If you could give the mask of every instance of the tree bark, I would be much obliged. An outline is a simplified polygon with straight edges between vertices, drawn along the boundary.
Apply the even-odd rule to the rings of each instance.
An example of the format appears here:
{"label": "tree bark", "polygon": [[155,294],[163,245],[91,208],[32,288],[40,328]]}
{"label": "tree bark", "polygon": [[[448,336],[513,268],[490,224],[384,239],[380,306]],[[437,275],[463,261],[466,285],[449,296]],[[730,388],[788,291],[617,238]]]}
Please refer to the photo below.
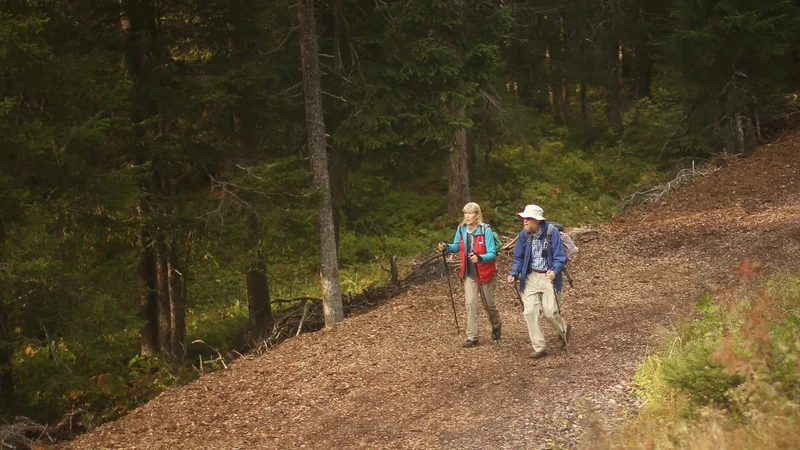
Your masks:
{"label": "tree bark", "polygon": [[652,74],[653,62],[643,45],[636,48],[635,58],[636,64],[635,72],[636,82],[636,95],[637,99],[649,97],[652,79]]}
{"label": "tree bark", "polygon": [[553,65],[552,56],[549,48],[545,48],[545,53],[546,75],[547,81],[548,99],[552,118],[555,123],[559,124],[561,123],[561,119],[555,97],[555,91],[553,81]]}
{"label": "tree bark", "polygon": [[589,116],[587,98],[587,84],[585,78],[582,78],[580,82],[580,103],[581,117],[584,128],[588,129],[591,125],[591,121]]}
{"label": "tree bark", "polygon": [[[148,143],[153,141],[155,132],[154,127],[141,127],[141,122],[158,115],[158,101],[147,89],[147,79],[155,62],[157,50],[157,39],[155,13],[155,6],[152,1],[120,0],[121,11],[120,20],[120,27],[127,41],[125,53],[125,65],[127,72],[133,83],[131,99],[130,119],[142,141]],[[138,245],[140,257],[139,277],[146,290],[139,301],[139,313],[144,323],[141,330],[140,349],[143,355],[150,356],[160,353],[169,348],[169,340],[164,341],[167,330],[161,320],[165,315],[163,309],[169,310],[167,284],[165,274],[162,270],[166,265],[163,232],[147,229],[147,224],[140,232]],[[149,223],[150,206],[158,203],[159,186],[161,182],[157,174],[152,174],[148,181],[142,184],[138,210],[140,220],[145,224]],[[146,144],[137,148],[134,157],[135,164],[143,164],[150,160]]]}
{"label": "tree bark", "polygon": [[[465,146],[468,157],[468,179],[474,179],[478,170],[477,166],[478,164],[478,155],[474,140],[474,134],[469,130],[465,130]],[[488,168],[490,162],[488,158],[483,161],[483,167]]]}
{"label": "tree bark", "polygon": [[[169,175],[169,163],[154,156],[152,149],[159,131],[164,129],[164,117],[159,116],[159,99],[148,82],[163,53],[158,37],[157,10],[155,1],[119,0],[122,7],[121,28],[127,39],[125,59],[128,74],[133,81],[131,119],[143,142],[134,158],[138,165],[150,161],[154,169],[147,183],[141,186],[141,205],[151,205],[152,211],[140,207],[140,213],[147,224],[146,216],[153,214],[164,220],[172,217],[174,200]],[[146,297],[140,298],[140,314],[145,323],[142,329],[141,350],[144,354],[152,354],[156,348],[159,355],[173,361],[181,361],[184,351],[185,329],[185,302],[177,259],[178,252],[177,235],[163,227],[143,229],[139,242],[141,259],[140,268],[140,277],[147,290]],[[157,125],[141,126],[142,121],[158,117]]]}
{"label": "tree bark", "polygon": [[624,53],[625,55],[623,43],[619,41],[618,48],[618,67],[617,72],[619,79],[620,90],[623,91],[625,84],[625,60]]}
{"label": "tree bark", "polygon": [[[468,160],[467,137],[466,129],[462,127],[454,131],[449,151],[448,195],[448,213],[453,216],[460,216],[463,207],[470,199]],[[461,117],[465,117],[465,113],[463,107],[458,107],[455,113]]]}
{"label": "tree bark", "polygon": [[250,251],[255,253],[255,260],[251,262],[246,276],[248,299],[249,322],[246,339],[251,348],[255,348],[268,337],[273,325],[273,318],[267,273],[267,269],[263,254],[260,248],[261,241],[260,236],[261,232],[259,218],[254,212],[250,212],[248,218],[248,230]]}
{"label": "tree bark", "polygon": [[334,0],[333,10],[334,20],[334,67],[341,73],[344,69],[344,65],[342,53],[342,44],[348,45],[344,38],[346,34],[344,28],[345,28],[344,19],[344,0]]}
{"label": "tree bark", "polygon": [[635,0],[634,2],[638,27],[637,33],[640,37],[640,42],[635,46],[633,58],[635,67],[632,71],[635,78],[635,93],[637,100],[650,96],[650,91],[652,79],[653,61],[650,54],[650,33],[644,11],[644,4],[643,0]]}
{"label": "tree bark", "polygon": [[[11,330],[6,309],[4,305],[0,302],[0,398],[9,411],[14,411],[15,397],[13,370],[13,351],[14,347],[11,337]],[[5,240],[5,232],[4,223],[0,221],[0,249],[4,248]]]}
{"label": "tree bark", "polygon": [[606,97],[606,104],[607,122],[609,126],[620,131],[623,127],[621,112],[621,89],[619,76],[619,41],[612,37],[607,45],[606,55],[607,59],[606,68],[607,72]]}
{"label": "tree bark", "polygon": [[323,307],[326,327],[332,327],[344,319],[341,284],[339,280],[337,252],[333,219],[332,199],[328,167],[327,147],[321,97],[321,79],[318,56],[318,47],[313,0],[297,0],[298,17],[300,26],[300,47],[305,103],[306,124],[310,159],[313,176],[313,186],[317,191],[319,196],[317,220],[317,229],[320,257],[320,267]]}
{"label": "tree bark", "polygon": [[[247,212],[247,249],[255,254],[255,260],[249,263],[245,275],[248,301],[249,321],[244,337],[249,347],[256,349],[271,331],[273,318],[271,308],[266,265],[260,246],[261,242],[260,220],[258,214],[252,209]],[[228,0],[230,18],[228,26],[231,32],[228,42],[229,56],[237,67],[252,56],[251,47],[247,45],[243,35],[248,27],[244,0]],[[238,125],[234,130],[239,148],[246,154],[250,154],[256,145],[253,121],[248,119],[253,110],[250,101],[252,97],[251,89],[247,88],[241,91],[241,99],[238,103],[237,110],[233,115],[233,122]],[[259,200],[250,195],[249,202],[254,203]]]}
{"label": "tree bark", "polygon": [[569,84],[566,77],[566,72],[565,61],[567,49],[566,27],[563,9],[559,10],[559,34],[561,46],[560,50],[559,71],[561,75],[560,111],[560,118],[562,123],[567,123],[570,115],[569,98]]}
{"label": "tree bark", "polygon": [[[139,235],[140,263],[139,278],[146,290],[140,297],[138,306],[140,317],[143,323],[140,333],[140,354],[144,356],[154,356],[158,353],[157,304],[155,272],[153,247],[152,239],[147,231],[142,230]],[[140,211],[140,219],[143,217]],[[138,209],[141,211],[141,205]]]}
{"label": "tree bark", "polygon": [[163,230],[158,230],[153,247],[154,271],[155,276],[156,316],[157,320],[156,324],[158,348],[158,352],[160,356],[170,358],[172,347],[170,334],[171,326],[171,315],[168,272],[168,249]]}
{"label": "tree bark", "polygon": [[182,272],[179,267],[179,262],[177,240],[176,236],[172,236],[168,244],[167,252],[167,271],[170,314],[170,330],[169,334],[170,338],[170,357],[176,362],[181,362],[185,355],[186,321],[185,322],[186,308],[186,300],[183,294]]}
{"label": "tree bark", "polygon": [[0,306],[0,399],[2,399],[4,405],[8,405],[8,409],[11,410],[15,403],[15,396],[13,370],[12,361],[13,363],[13,343],[11,339],[11,330],[8,322],[7,315],[1,304]]}
{"label": "tree bark", "polygon": [[734,115],[734,122],[736,137],[736,153],[742,154],[746,153],[745,138],[742,116],[738,111]]}

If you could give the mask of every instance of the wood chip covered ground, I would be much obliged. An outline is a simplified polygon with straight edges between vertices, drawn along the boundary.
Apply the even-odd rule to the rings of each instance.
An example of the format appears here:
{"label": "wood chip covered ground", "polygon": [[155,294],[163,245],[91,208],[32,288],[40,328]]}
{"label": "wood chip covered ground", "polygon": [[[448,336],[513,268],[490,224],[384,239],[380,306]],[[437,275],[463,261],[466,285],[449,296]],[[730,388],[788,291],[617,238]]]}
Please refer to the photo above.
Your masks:
{"label": "wood chip covered ground", "polygon": [[[574,328],[569,351],[551,348],[549,357],[533,361],[520,307],[510,284],[499,282],[496,297],[504,322],[502,343],[491,343],[485,313],[481,317],[481,346],[462,349],[464,316],[463,290],[455,292],[462,333],[456,336],[447,283],[444,278],[410,289],[371,311],[352,317],[335,328],[293,338],[259,356],[248,356],[187,386],[167,392],[123,418],[63,445],[71,449],[342,449],[381,448],[414,449],[520,449],[579,446],[592,418],[612,426],[638,409],[631,383],[632,373],[659,341],[660,331],[692,315],[697,299],[736,280],[732,271],[745,257],[760,264],[765,273],[800,265],[800,136],[789,136],[744,158],[732,158],[725,167],[670,196],[638,207],[578,237],[579,255],[569,264],[576,288],[566,288],[562,310]],[[500,255],[498,273],[509,273],[510,255]],[[545,324],[548,342],[555,343],[555,333]]]}

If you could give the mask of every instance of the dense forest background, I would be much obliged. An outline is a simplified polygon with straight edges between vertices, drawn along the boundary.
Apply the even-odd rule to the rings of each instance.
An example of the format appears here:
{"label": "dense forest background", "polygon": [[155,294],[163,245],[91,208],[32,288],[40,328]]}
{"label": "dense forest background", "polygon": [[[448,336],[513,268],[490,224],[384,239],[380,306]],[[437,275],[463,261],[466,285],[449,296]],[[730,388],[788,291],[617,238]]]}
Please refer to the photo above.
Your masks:
{"label": "dense forest background", "polygon": [[[521,1],[289,0],[0,0],[0,415],[54,422],[72,408],[86,410],[95,423],[114,418],[164,389],[222,365],[229,356],[274,342],[275,317],[297,302],[334,303],[325,321],[335,323],[336,295],[345,304],[365,288],[391,280],[383,265],[396,254],[402,271],[409,271],[410,257],[431,251],[436,241],[449,239],[463,203],[479,201],[487,221],[503,232],[519,229],[514,213],[532,201],[565,225],[589,224],[611,218],[629,193],[671,178],[677,169],[722,152],[743,153],[785,126],[798,111],[800,8],[794,1],[688,0]],[[324,251],[321,214],[328,204],[336,251]]]}

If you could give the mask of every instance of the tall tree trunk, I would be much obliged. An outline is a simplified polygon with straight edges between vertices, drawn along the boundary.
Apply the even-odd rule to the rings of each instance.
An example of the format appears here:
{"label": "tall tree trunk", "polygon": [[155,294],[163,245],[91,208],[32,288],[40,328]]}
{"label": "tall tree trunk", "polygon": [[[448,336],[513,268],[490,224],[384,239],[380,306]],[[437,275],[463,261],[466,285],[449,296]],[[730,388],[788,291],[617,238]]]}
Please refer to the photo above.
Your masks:
{"label": "tall tree trunk", "polygon": [[[9,411],[14,411],[15,397],[13,370],[13,352],[14,346],[11,337],[11,330],[8,319],[8,314],[4,305],[0,302],[0,399]],[[0,222],[0,252],[3,248],[5,243],[5,230],[3,222]]]}
{"label": "tall tree trunk", "polygon": [[[556,97],[556,92],[554,82],[554,68],[553,57],[549,43],[545,45],[544,54],[545,81],[547,92],[547,99],[552,119],[554,123],[560,123],[560,117]],[[548,42],[546,32],[548,15],[538,15],[535,23],[539,40],[542,42]]]}
{"label": "tall tree trunk", "polygon": [[556,102],[555,94],[555,90],[553,82],[554,75],[553,74],[553,66],[552,55],[549,48],[545,48],[545,53],[546,75],[547,81],[548,101],[552,118],[555,123],[560,124],[561,122],[561,117],[558,110],[558,106]]}
{"label": "tall tree trunk", "polygon": [[587,85],[585,77],[582,77],[580,83],[580,103],[581,117],[584,128],[589,128],[591,125],[591,121],[589,115],[587,97]]}
{"label": "tall tree trunk", "polygon": [[186,308],[186,300],[183,294],[182,270],[180,270],[178,253],[177,236],[173,235],[168,244],[167,265],[170,306],[170,357],[177,362],[181,362],[185,355],[186,321],[185,322]]}
{"label": "tall tree trunk", "polygon": [[[144,143],[135,157],[137,163],[152,162],[153,172],[147,183],[141,186],[142,204],[152,205],[153,211],[140,209],[142,215],[156,214],[161,219],[167,219],[173,216],[173,199],[168,163],[153,156],[152,146],[159,131],[163,130],[165,118],[159,115],[159,100],[151,85],[154,67],[158,66],[162,53],[158,36],[157,7],[153,0],[120,0],[122,8],[121,27],[127,39],[125,59],[128,74],[133,81],[131,119]],[[162,227],[143,231],[140,239],[141,271],[140,277],[148,291],[147,298],[140,299],[140,315],[146,321],[142,329],[141,342],[143,354],[152,354],[153,334],[155,329],[155,343],[160,356],[176,361],[181,361],[184,350],[185,326],[185,300],[182,294],[182,285],[177,262],[177,236]],[[142,123],[151,118],[158,118],[157,124],[144,127]]]}
{"label": "tall tree trunk", "polygon": [[745,135],[742,115],[737,111],[734,115],[734,123],[736,138],[736,153],[742,154],[746,153],[747,149],[745,143]]}
{"label": "tall tree trunk", "polygon": [[[457,216],[461,215],[462,208],[470,199],[467,140],[467,133],[465,128],[459,128],[453,132],[452,140],[450,145],[449,154],[448,195],[448,213],[453,216]],[[463,107],[457,107],[456,114],[461,117],[465,117],[465,112]]]}
{"label": "tall tree trunk", "polygon": [[0,305],[0,399],[4,405],[7,405],[8,410],[12,410],[15,403],[15,396],[13,370],[12,361],[13,363],[13,343],[11,339],[11,330],[8,322],[7,315],[2,305]]}
{"label": "tall tree trunk", "polygon": [[653,62],[644,44],[636,48],[635,58],[636,62],[635,74],[636,80],[636,95],[637,99],[649,97],[652,79]]}
{"label": "tall tree trunk", "polygon": [[[150,234],[146,231],[142,230],[139,235],[140,263],[139,278],[146,290],[140,297],[138,306],[140,318],[143,324],[140,333],[140,354],[144,356],[155,356],[158,352],[158,334],[157,325],[158,321],[157,310],[158,301],[156,291],[156,287],[153,244]],[[141,220],[142,214],[140,211],[139,215]],[[138,209],[141,211],[141,205]]]}
{"label": "tall tree trunk", "polygon": [[[248,302],[249,319],[244,341],[252,348],[256,348],[266,339],[271,331],[273,318],[272,314],[266,266],[263,254],[260,248],[261,242],[260,220],[256,211],[251,210],[247,212],[247,246],[249,251],[254,253],[256,259],[249,263],[246,273],[246,283]],[[251,49],[242,37],[247,28],[246,7],[245,0],[229,0],[230,22],[227,27],[232,30],[228,42],[229,57],[235,62],[237,66],[251,57]],[[238,112],[233,115],[234,123],[238,124],[235,131],[239,148],[248,155],[256,145],[253,121],[248,119],[254,110],[250,102],[253,93],[246,87],[241,93],[241,98],[237,108]],[[252,195],[251,204],[259,200]]]}
{"label": "tall tree trunk", "polygon": [[620,41],[618,45],[618,67],[617,72],[619,79],[620,91],[624,90],[625,82],[624,77],[625,79],[625,62],[624,53],[625,55],[623,43]]}
{"label": "tall tree trunk", "polygon": [[[474,129],[470,130],[465,130],[465,146],[467,154],[468,174],[468,180],[474,180],[476,175],[478,162],[478,155],[474,140],[474,135],[473,133]],[[488,159],[485,159],[483,167],[485,168],[489,166]],[[466,114],[466,118],[472,119],[472,114]]]}
{"label": "tall tree trunk", "polygon": [[[127,41],[125,56],[125,64],[127,72],[133,83],[130,116],[131,121],[145,145],[137,148],[134,159],[136,164],[143,164],[150,160],[148,145],[153,141],[155,132],[152,126],[143,128],[142,123],[158,114],[158,100],[148,91],[147,80],[154,64],[157,42],[156,32],[155,7],[152,1],[120,0],[121,11],[120,20],[121,30]],[[140,258],[139,277],[146,290],[139,301],[139,310],[143,325],[141,331],[140,342],[142,354],[148,356],[157,354],[169,347],[169,341],[164,341],[166,331],[160,322],[164,308],[168,309],[168,295],[164,273],[158,270],[166,266],[163,235],[160,231],[147,229],[150,225],[145,225],[140,233],[138,245]],[[148,217],[152,212],[149,205],[158,203],[157,197],[159,180],[154,179],[158,175],[151,175],[150,179],[141,186],[141,197],[138,203],[138,213],[141,221],[145,224],[149,222]]]}
{"label": "tall tree trunk", "polygon": [[606,58],[607,82],[606,87],[606,104],[607,122],[609,126],[620,131],[623,126],[621,111],[621,89],[619,75],[619,41],[612,37],[609,43],[607,43]]}
{"label": "tall tree trunk", "polygon": [[344,65],[342,53],[342,44],[347,45],[345,38],[346,35],[344,27],[345,27],[344,20],[344,0],[334,0],[333,10],[334,18],[334,67],[340,72],[344,70]]}
{"label": "tall tree trunk", "polygon": [[158,230],[156,236],[153,248],[153,252],[155,279],[156,287],[155,291],[156,299],[156,314],[157,320],[156,324],[159,355],[167,358],[171,357],[172,343],[170,334],[171,328],[170,290],[168,272],[168,248],[165,235],[163,230]]}
{"label": "tall tree trunk", "polygon": [[567,53],[567,43],[565,19],[563,9],[559,10],[559,34],[561,46],[560,51],[559,71],[561,75],[560,110],[560,118],[562,123],[567,123],[570,114],[569,101],[569,85],[566,76],[565,60]]}
{"label": "tall tree trunk", "polygon": [[300,26],[300,46],[305,102],[306,123],[309,151],[313,176],[313,187],[318,191],[319,197],[317,220],[317,234],[319,244],[323,309],[326,327],[332,327],[344,319],[341,285],[339,279],[338,260],[333,219],[332,199],[328,168],[328,161],[321,93],[321,79],[318,56],[318,47],[313,0],[297,0],[298,17]]}
{"label": "tall tree trunk", "polygon": [[[159,342],[161,354],[174,362],[182,361],[185,351],[185,300],[183,296],[181,269],[179,268],[178,231],[167,228],[158,229],[158,257],[156,271],[159,289],[158,305],[159,333]],[[168,163],[164,162],[156,162],[155,179],[155,191],[160,200],[160,213],[166,223],[174,216],[175,193],[171,183],[170,173]]]}
{"label": "tall tree trunk", "polygon": [[255,260],[251,262],[247,274],[247,285],[249,321],[246,339],[251,348],[255,348],[267,338],[272,329],[273,321],[266,263],[260,247],[261,243],[261,231],[259,217],[253,212],[249,212],[248,223],[249,248],[255,255]]}
{"label": "tall tree trunk", "polygon": [[632,70],[632,74],[635,78],[635,93],[637,100],[642,98],[649,97],[652,79],[653,61],[650,54],[650,31],[646,22],[646,18],[643,5],[643,0],[635,0],[634,5],[636,9],[636,16],[638,27],[637,33],[640,37],[640,41],[635,47],[633,55],[635,66]]}

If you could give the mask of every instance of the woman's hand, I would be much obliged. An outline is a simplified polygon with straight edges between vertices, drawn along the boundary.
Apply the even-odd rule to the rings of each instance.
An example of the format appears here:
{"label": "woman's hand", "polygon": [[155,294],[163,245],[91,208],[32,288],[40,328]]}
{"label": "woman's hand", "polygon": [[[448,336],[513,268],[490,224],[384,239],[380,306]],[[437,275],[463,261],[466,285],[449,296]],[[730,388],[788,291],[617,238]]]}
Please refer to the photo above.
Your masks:
{"label": "woman's hand", "polygon": [[437,246],[438,251],[442,252],[446,250],[447,246],[448,245],[444,242],[440,242]]}

